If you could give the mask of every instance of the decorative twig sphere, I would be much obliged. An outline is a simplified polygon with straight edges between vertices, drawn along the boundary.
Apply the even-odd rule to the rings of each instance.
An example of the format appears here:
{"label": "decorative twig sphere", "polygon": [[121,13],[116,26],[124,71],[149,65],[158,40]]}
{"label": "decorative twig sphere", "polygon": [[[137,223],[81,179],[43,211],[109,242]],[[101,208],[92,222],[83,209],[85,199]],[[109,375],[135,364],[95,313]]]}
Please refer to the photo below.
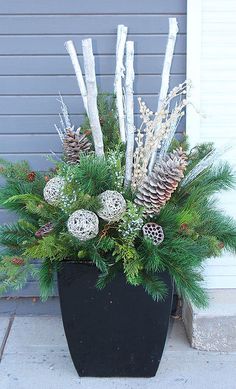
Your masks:
{"label": "decorative twig sphere", "polygon": [[77,238],[82,241],[86,241],[93,238],[98,234],[99,230],[99,221],[97,215],[93,212],[86,210],[81,210],[75,211],[69,218],[69,219],[67,223],[68,230],[71,234]]}
{"label": "decorative twig sphere", "polygon": [[104,220],[111,222],[119,220],[125,211],[126,207],[126,203],[124,198],[119,192],[115,191],[107,190],[98,196],[102,204],[102,208],[97,212],[99,216],[100,217]]}
{"label": "decorative twig sphere", "polygon": [[146,223],[143,227],[143,233],[144,235],[152,240],[154,245],[159,245],[164,239],[164,233],[162,227],[156,223],[150,222],[151,223]]}
{"label": "decorative twig sphere", "polygon": [[44,189],[44,191],[43,193],[45,201],[52,205],[58,205],[60,201],[61,194],[63,190],[65,183],[64,179],[63,178],[59,176],[56,176],[54,177],[48,181]]}

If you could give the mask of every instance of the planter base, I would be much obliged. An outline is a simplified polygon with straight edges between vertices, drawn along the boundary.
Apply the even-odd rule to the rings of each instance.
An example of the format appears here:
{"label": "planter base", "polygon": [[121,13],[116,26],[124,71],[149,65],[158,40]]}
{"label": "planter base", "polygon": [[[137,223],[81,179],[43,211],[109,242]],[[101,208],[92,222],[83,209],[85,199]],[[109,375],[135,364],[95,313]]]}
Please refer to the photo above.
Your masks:
{"label": "planter base", "polygon": [[168,272],[161,273],[160,277],[168,285],[169,292],[165,302],[154,302],[142,287],[134,287],[127,284],[123,275],[117,275],[113,281],[103,290],[97,290],[95,286],[98,275],[98,271],[94,266],[65,262],[62,269],[58,274],[59,293],[63,322],[66,336],[72,359],[79,376],[100,377],[151,377],[155,375],[161,358],[167,334],[172,298],[172,282]]}

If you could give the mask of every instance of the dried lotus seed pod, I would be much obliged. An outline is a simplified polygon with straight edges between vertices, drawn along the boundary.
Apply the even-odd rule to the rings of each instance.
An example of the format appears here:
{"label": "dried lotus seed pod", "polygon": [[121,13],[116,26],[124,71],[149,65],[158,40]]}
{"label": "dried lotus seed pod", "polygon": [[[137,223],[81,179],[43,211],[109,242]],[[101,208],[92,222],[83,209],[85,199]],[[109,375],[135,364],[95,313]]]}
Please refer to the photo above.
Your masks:
{"label": "dried lotus seed pod", "polygon": [[153,242],[154,245],[158,245],[161,244],[164,239],[164,234],[163,230],[161,226],[155,223],[151,222],[147,223],[143,226],[143,232],[144,236],[150,238]]}

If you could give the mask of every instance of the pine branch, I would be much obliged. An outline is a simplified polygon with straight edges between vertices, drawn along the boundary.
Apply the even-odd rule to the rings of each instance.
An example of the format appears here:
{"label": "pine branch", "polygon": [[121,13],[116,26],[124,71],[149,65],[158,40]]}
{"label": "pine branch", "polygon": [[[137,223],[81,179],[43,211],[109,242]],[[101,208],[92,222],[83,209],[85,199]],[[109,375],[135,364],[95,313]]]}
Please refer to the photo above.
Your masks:
{"label": "pine branch", "polygon": [[33,264],[32,264],[25,260],[22,265],[15,264],[13,258],[8,256],[5,256],[0,258],[0,294],[6,293],[9,289],[18,290],[22,289],[25,285],[30,275],[34,277],[35,273]]}
{"label": "pine branch", "polygon": [[159,256],[157,250],[158,252],[157,248],[150,239],[146,238],[144,238],[142,244],[138,249],[139,254],[142,259],[143,263],[144,263],[145,269],[148,272],[155,273],[159,271],[163,271],[164,269],[163,264]]}
{"label": "pine branch", "polygon": [[80,164],[70,168],[70,171],[79,188],[82,193],[87,194],[91,196],[95,196],[100,194],[102,192],[107,189],[111,189],[112,179],[110,169],[108,164],[106,160],[101,157],[97,157],[93,155],[89,155],[87,156],[81,156]]}
{"label": "pine branch", "polygon": [[142,283],[143,287],[148,294],[152,297],[154,301],[163,301],[167,295],[168,291],[166,286],[164,282],[159,279],[158,276],[154,275],[150,273],[143,272],[142,275]]}
{"label": "pine branch", "polygon": [[42,263],[38,274],[40,290],[40,296],[42,301],[46,301],[53,293],[54,289],[55,274],[57,269],[57,265],[55,262],[51,262],[49,259],[45,259]]}
{"label": "pine branch", "polygon": [[101,273],[99,274],[98,279],[96,285],[96,286],[99,290],[103,289],[114,279],[117,274],[118,270],[121,267],[119,266],[118,268],[117,264],[113,265],[114,266],[109,267],[107,272]]}
{"label": "pine branch", "polygon": [[24,245],[25,243],[29,244],[34,242],[36,240],[35,239],[34,235],[37,230],[37,227],[31,223],[30,223],[26,220],[21,219],[16,223],[11,224],[7,224],[0,226],[0,244],[6,245],[11,247],[11,246],[15,247]]}

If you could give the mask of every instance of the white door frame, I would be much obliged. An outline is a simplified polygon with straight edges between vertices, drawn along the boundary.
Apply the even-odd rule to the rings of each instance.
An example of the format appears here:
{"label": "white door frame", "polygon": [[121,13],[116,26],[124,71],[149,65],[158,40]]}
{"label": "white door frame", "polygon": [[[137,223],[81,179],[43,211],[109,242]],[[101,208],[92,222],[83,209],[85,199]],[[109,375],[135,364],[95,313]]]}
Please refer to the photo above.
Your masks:
{"label": "white door frame", "polygon": [[186,116],[186,133],[189,138],[189,142],[191,146],[199,143],[200,137],[200,132],[201,118],[199,113],[200,107],[200,101],[201,59],[201,43],[202,5],[202,0],[187,0],[187,79],[191,82],[192,86],[190,90],[190,98],[191,104],[187,105]]}

